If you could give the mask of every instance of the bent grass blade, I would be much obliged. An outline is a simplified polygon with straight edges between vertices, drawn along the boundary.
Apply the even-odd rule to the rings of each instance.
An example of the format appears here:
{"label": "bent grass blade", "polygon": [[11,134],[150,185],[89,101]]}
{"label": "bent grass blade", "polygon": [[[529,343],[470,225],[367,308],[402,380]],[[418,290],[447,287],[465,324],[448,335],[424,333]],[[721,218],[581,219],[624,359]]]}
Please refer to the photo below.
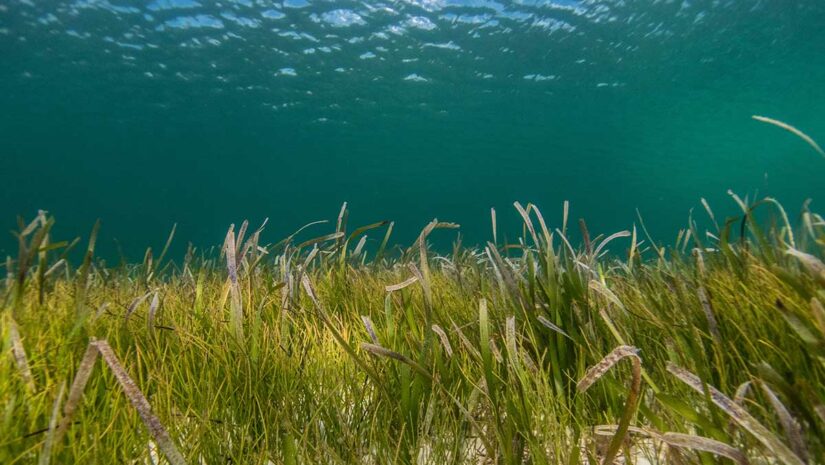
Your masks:
{"label": "bent grass blade", "polygon": [[809,136],[793,126],[775,119],[763,116],[753,115],[752,118],[758,121],[774,125],[792,133],[800,138],[808,144],[821,155],[825,158],[825,151]]}

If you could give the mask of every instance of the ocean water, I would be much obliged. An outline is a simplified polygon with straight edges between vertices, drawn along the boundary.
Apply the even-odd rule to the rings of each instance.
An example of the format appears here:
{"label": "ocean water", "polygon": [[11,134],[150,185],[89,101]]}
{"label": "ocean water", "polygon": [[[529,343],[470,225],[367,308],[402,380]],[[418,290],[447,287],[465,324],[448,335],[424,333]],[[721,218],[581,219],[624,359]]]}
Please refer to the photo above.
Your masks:
{"label": "ocean water", "polygon": [[[275,241],[309,221],[335,218],[343,201],[349,203],[351,226],[387,219],[395,220],[395,243],[408,244],[432,217],[461,223],[465,243],[482,243],[490,238],[490,207],[496,208],[503,230],[518,233],[514,201],[537,203],[552,226],[559,226],[563,200],[571,201],[571,219],[585,218],[593,235],[632,227],[639,211],[654,238],[670,243],[704,196],[722,218],[737,211],[726,191],[779,198],[794,218],[804,200],[811,197],[813,210],[825,211],[825,160],[791,133],[750,119],[755,114],[781,119],[825,143],[825,1],[819,0],[522,0],[321,1],[317,0],[1,0],[0,5],[0,245],[0,254],[14,254],[16,214],[30,219],[41,208],[57,215],[56,235],[65,238],[86,234],[97,217],[103,222],[99,243],[104,255],[115,256],[118,246],[129,260],[140,260],[146,246],[160,247],[173,223],[179,224],[174,253],[179,256],[188,240],[199,246],[219,245],[230,222],[270,220],[265,238]],[[321,235],[335,226],[327,224],[306,234]]]}

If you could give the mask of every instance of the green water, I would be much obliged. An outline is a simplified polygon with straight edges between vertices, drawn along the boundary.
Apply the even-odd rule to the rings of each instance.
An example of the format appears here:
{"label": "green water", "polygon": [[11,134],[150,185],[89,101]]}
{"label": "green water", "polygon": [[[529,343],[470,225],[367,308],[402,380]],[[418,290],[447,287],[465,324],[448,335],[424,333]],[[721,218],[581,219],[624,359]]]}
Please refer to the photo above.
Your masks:
{"label": "green water", "polygon": [[[654,1],[558,1],[430,0],[381,2],[160,0],[151,3],[125,0],[35,1],[5,0],[0,5],[0,227],[12,230],[17,214],[30,218],[41,208],[56,214],[59,237],[85,236],[96,218],[102,218],[101,248],[112,257],[118,244],[129,259],[140,259],[146,245],[161,246],[172,223],[178,223],[177,255],[189,240],[200,246],[220,244],[229,223],[270,218],[267,239],[276,240],[311,220],[335,218],[342,202],[349,202],[351,226],[386,219],[396,220],[395,241],[408,244],[432,217],[461,223],[466,242],[477,243],[490,239],[489,208],[496,207],[504,229],[516,225],[515,200],[539,204],[552,226],[560,226],[562,201],[571,201],[571,218],[584,217],[595,235],[632,227],[638,208],[654,237],[670,243],[704,196],[722,217],[736,210],[726,191],[776,196],[794,217],[805,198],[813,198],[812,209],[823,211],[825,161],[801,140],[779,129],[750,119],[754,113],[781,119],[825,143],[825,4],[822,0]],[[4,235],[0,242],[2,255],[15,251],[12,235]],[[329,232],[330,225],[317,227],[313,236]]]}

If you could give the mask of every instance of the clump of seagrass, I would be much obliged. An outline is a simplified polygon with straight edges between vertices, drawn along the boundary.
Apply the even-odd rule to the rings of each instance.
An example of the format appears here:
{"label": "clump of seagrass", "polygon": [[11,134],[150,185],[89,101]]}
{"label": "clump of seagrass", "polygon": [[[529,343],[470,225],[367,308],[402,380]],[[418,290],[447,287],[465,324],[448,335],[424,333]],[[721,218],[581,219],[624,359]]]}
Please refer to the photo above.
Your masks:
{"label": "clump of seagrass", "polygon": [[750,433],[765,446],[768,451],[775,456],[778,460],[786,465],[805,465],[803,459],[786,446],[779,438],[760,423],[740,405],[729,398],[712,386],[702,382],[700,378],[687,370],[670,363],[666,366],[668,371],[692,389],[702,395],[709,395],[711,401],[731,418],[738,425]]}
{"label": "clump of seagrass", "polygon": [[619,423],[605,453],[602,464],[607,465],[612,464],[614,459],[624,440],[633,417],[638,406],[641,392],[641,360],[638,354],[638,349],[631,346],[623,345],[616,348],[597,364],[588,369],[584,377],[577,383],[577,390],[584,393],[613,366],[624,358],[629,357],[632,363],[632,375],[624,410]]}
{"label": "clump of seagrass", "polygon": [[[650,428],[629,427],[628,432],[638,436],[649,438],[663,443],[667,446],[669,451],[683,449],[692,450],[711,453],[719,456],[728,458],[740,465],[746,465],[749,463],[744,453],[740,450],[726,443],[710,438],[694,435],[675,432],[668,432],[662,433]],[[595,428],[595,433],[600,435],[604,434],[614,436],[619,426],[615,425],[600,425]],[[675,457],[671,457],[675,463],[679,463]]]}
{"label": "clump of seagrass", "polygon": [[89,380],[96,360],[100,356],[115,376],[122,389],[141,418],[158,447],[172,465],[185,465],[185,459],[156,415],[152,412],[150,404],[116,357],[107,341],[103,340],[93,341],[89,343],[69,392],[68,397],[63,409],[63,417],[57,422],[58,405],[63,395],[63,387],[57,398],[49,428],[49,432],[40,461],[40,465],[47,465],[50,460],[51,449],[53,445],[58,444],[69,427],[73,416],[79,404],[86,385]]}

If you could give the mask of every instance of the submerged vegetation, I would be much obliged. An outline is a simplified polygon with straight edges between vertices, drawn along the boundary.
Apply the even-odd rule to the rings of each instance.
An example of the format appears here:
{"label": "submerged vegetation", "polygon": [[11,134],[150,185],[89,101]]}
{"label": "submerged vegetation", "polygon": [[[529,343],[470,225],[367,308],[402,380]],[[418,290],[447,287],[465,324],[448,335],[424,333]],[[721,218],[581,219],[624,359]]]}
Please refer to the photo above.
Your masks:
{"label": "submerged vegetation", "polygon": [[[230,228],[221,252],[190,249],[181,263],[164,260],[174,231],[159,256],[148,250],[142,264],[109,267],[95,257],[96,225],[80,265],[70,265],[67,251],[80,244],[52,241],[53,218],[43,212],[31,223],[20,222],[18,258],[7,258],[0,373],[0,463],[21,463],[493,463],[512,464],[641,463],[817,463],[825,454],[825,264],[825,220],[804,206],[798,228],[773,198],[752,203],[732,194],[743,214],[720,223],[703,200],[710,228],[701,232],[693,218],[671,248],[654,243],[641,228],[593,238],[581,220],[582,243],[578,251],[569,243],[568,206],[554,229],[535,206],[515,204],[524,232],[515,243],[501,244],[492,211],[492,240],[479,250],[456,243],[451,254],[436,254],[427,246],[430,234],[455,234],[456,224],[432,221],[410,248],[388,248],[393,223],[381,222],[349,230],[345,204],[331,233],[300,242],[298,232],[275,244],[264,244],[261,228]],[[755,214],[764,210],[778,221],[756,220]],[[369,248],[367,234],[382,238]]]}

